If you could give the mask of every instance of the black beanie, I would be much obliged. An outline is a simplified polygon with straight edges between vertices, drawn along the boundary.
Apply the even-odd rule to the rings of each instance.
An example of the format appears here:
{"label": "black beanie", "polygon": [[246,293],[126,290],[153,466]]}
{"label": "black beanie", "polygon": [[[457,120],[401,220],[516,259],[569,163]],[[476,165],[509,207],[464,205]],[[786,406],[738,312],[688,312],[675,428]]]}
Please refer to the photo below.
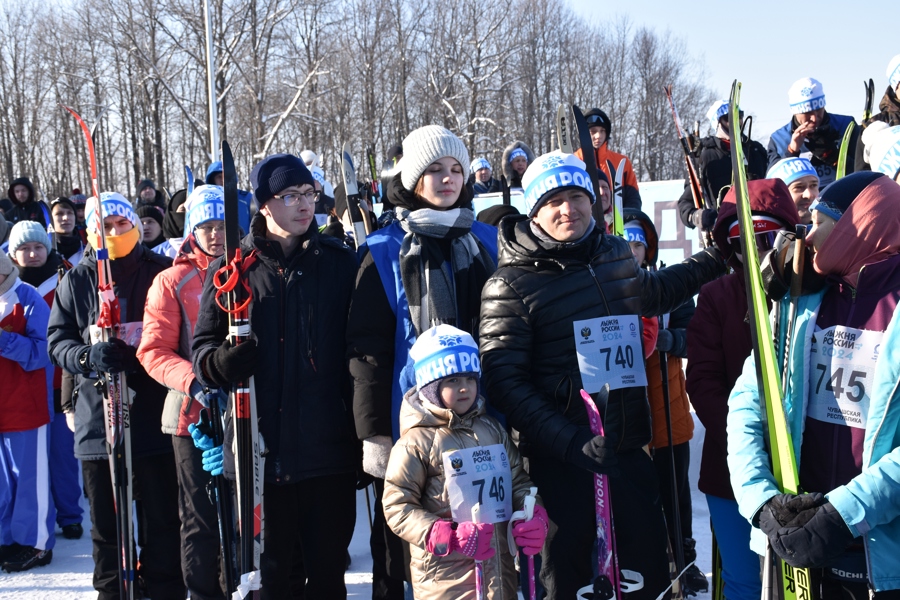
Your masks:
{"label": "black beanie", "polygon": [[315,187],[315,179],[301,158],[288,154],[275,154],[265,158],[254,167],[251,173],[251,182],[254,194],[260,208],[276,194],[289,187],[306,184]]}
{"label": "black beanie", "polygon": [[136,213],[140,219],[147,218],[147,217],[152,218],[162,227],[163,223],[163,215],[157,208],[151,205],[143,205],[137,208]]}
{"label": "black beanie", "polygon": [[825,187],[817,201],[818,204],[823,205],[822,212],[834,218],[838,218],[845,212],[856,197],[877,178],[886,176],[881,173],[872,171],[861,171],[853,173],[833,182]]}
{"label": "black beanie", "polygon": [[163,219],[163,233],[166,239],[176,239],[184,237],[184,230],[186,213],[176,211],[187,200],[187,194],[185,188],[174,193],[168,204],[168,208]]}

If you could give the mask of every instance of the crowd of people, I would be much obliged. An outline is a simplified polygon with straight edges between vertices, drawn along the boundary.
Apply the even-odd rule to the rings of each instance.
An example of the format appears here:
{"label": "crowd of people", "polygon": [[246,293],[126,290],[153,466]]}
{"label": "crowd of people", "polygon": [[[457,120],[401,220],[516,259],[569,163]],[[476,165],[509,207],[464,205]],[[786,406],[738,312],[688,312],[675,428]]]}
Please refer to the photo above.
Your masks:
{"label": "crowd of people", "polygon": [[[676,206],[684,225],[707,233],[711,245],[676,265],[659,265],[659,232],[641,208],[640,185],[629,159],[611,149],[611,118],[597,107],[586,112],[599,182],[592,182],[581,152],[537,155],[521,140],[504,148],[499,180],[487,158],[471,156],[463,140],[439,125],[420,126],[390,150],[383,177],[358,198],[330,183],[315,151],[265,156],[250,171],[251,191],[238,191],[243,283],[250,297],[248,342],[235,344],[212,276],[224,265],[226,222],[222,162],[213,163],[194,187],[166,196],[148,179],[140,182],[133,202],[114,190],[89,199],[79,191],[45,202],[26,177],[13,180],[0,207],[0,564],[9,573],[50,564],[58,527],[64,538],[82,537],[82,493],[90,509],[94,586],[101,600],[119,599],[119,536],[105,428],[105,376],[127,374],[132,462],[130,477],[138,526],[138,595],[155,599],[225,599],[234,591],[226,581],[219,518],[208,489],[214,476],[236,477],[231,391],[237,382],[254,381],[259,433],[265,445],[261,598],[341,599],[359,488],[374,488],[372,599],[449,598],[512,598],[534,578],[539,597],[571,600],[587,585],[596,600],[617,593],[598,568],[595,475],[608,476],[618,567],[642,580],[627,598],[658,599],[678,580],[682,595],[705,593],[710,583],[697,567],[690,490],[705,493],[722,566],[718,581],[729,600],[760,598],[766,547],[792,566],[811,568],[821,598],[900,598],[900,489],[900,348],[896,342],[900,308],[900,54],[889,63],[887,88],[878,112],[845,137],[853,118],[827,112],[823,85],[812,77],[799,80],[787,92],[792,119],[763,145],[730,128],[728,102],[718,100],[708,111],[712,135],[691,142],[702,189],[698,199],[688,183]],[[756,243],[784,349],[785,409],[799,467],[800,494],[782,494],[771,467],[755,366],[731,161],[731,137],[743,145]],[[122,323],[112,340],[98,334],[98,253],[105,249]],[[807,225],[801,297],[789,311],[795,227]],[[698,482],[688,480],[694,409],[706,429]],[[475,215],[473,198],[503,196],[504,184],[521,192],[525,214],[501,201]],[[215,443],[204,425],[213,403],[225,413],[226,443]],[[611,182],[621,178],[624,232],[614,234]],[[600,410],[605,433],[592,431],[582,389]],[[357,200],[368,234],[353,226]],[[671,556],[682,556],[683,575],[673,571]]]}

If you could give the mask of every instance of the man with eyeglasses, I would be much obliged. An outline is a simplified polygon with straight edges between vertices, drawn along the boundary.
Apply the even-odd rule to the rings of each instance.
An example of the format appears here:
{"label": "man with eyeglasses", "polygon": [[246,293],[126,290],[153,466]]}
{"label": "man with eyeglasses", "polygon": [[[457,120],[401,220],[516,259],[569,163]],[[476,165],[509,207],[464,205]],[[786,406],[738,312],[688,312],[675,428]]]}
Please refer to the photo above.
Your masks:
{"label": "man with eyeglasses", "polygon": [[[355,487],[361,458],[351,410],[351,382],[344,353],[346,323],[358,265],[355,254],[342,242],[319,233],[314,221],[315,179],[301,159],[285,153],[265,157],[250,174],[255,196],[261,208],[251,224],[251,233],[243,241],[245,282],[251,294],[250,321],[252,340],[234,347],[227,339],[229,318],[217,305],[212,277],[207,277],[194,332],[192,369],[202,387],[230,389],[234,383],[254,376],[259,430],[266,448],[264,496],[264,551],[261,559],[262,599],[292,597],[292,569],[300,547],[307,576],[303,592],[307,598],[345,598],[344,569],[355,522]],[[233,473],[233,457],[227,444],[222,459],[226,475]],[[213,272],[223,265],[220,258],[209,267]]]}
{"label": "man with eyeglasses", "polygon": [[[606,176],[611,186],[615,184],[615,172],[619,167],[620,163],[624,160],[624,167],[622,199],[624,208],[640,209],[642,205],[637,179],[631,161],[625,155],[614,152],[609,149],[608,143],[611,138],[612,127],[611,122],[606,113],[598,108],[592,108],[584,114],[589,130],[597,166]],[[584,160],[583,150],[579,148],[574,154]]]}

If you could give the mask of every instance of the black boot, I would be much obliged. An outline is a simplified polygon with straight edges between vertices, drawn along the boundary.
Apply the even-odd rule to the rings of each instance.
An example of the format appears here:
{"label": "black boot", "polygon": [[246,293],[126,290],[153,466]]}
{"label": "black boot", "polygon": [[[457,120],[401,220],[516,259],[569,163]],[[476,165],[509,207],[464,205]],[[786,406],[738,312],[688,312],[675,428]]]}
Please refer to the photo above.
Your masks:
{"label": "black boot", "polygon": [[[682,578],[684,585],[685,596],[693,596],[702,593],[707,593],[709,588],[708,580],[702,571],[698,568],[696,564],[692,564],[685,572]],[[695,539],[689,538],[685,538],[683,544],[685,564],[689,564],[696,560],[697,556]]]}

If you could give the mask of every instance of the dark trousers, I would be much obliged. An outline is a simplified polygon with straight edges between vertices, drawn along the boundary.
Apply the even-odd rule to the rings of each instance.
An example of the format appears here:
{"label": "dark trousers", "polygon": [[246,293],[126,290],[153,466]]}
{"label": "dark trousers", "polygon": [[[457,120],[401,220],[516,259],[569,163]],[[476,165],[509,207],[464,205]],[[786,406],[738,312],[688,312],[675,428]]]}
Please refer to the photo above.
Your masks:
{"label": "dark trousers", "polygon": [[[551,458],[530,459],[530,473],[555,528],[551,526],[542,554],[541,580],[550,600],[572,600],[577,590],[593,581],[596,565],[592,555],[596,542],[596,524],[592,473]],[[666,529],[659,497],[657,476],[651,458],[641,450],[619,453],[621,475],[610,478],[612,506],[619,568],[639,572],[644,578],[644,589],[629,593],[629,600],[654,600],[669,584]]]}
{"label": "dark trousers", "polygon": [[[180,563],[180,525],[178,511],[178,487],[173,453],[133,459],[132,474],[133,495],[137,514],[138,538],[141,548],[138,574],[145,584],[148,595],[155,600],[183,600],[186,595]],[[98,593],[98,600],[119,600],[118,568],[119,564],[114,497],[108,460],[82,461],[84,488],[90,504],[94,567],[93,584]]]}
{"label": "dark trousers", "polygon": [[404,559],[403,541],[391,531],[386,522],[383,511],[382,499],[384,488],[384,480],[375,478],[373,482],[375,500],[374,507],[374,513],[370,538],[370,549],[373,562],[372,573],[373,577],[372,592],[372,600],[404,600],[404,588],[403,581],[408,579],[407,573],[410,561]]}
{"label": "dark trousers", "polygon": [[265,484],[263,502],[264,520],[264,551],[261,557],[262,600],[280,600],[297,597],[297,581],[292,582],[295,563],[295,549],[299,546],[306,574],[306,580],[302,598],[309,600],[339,600],[347,597],[344,579],[347,552],[355,526],[356,476],[354,472],[313,478],[289,485]]}
{"label": "dark trousers", "polygon": [[[674,454],[675,471],[677,482],[677,494],[682,538],[692,538],[692,515],[691,492],[688,476],[690,464],[690,451],[689,442],[674,445]],[[672,495],[673,488],[671,463],[673,452],[673,447],[668,446],[655,449],[653,453],[653,460],[659,480],[660,496],[664,511],[670,539],[674,548],[676,544],[683,545],[683,540],[675,540],[675,516],[673,512]]]}
{"label": "dark trousers", "polygon": [[178,483],[178,506],[181,523],[181,565],[185,584],[193,600],[225,600],[221,562],[221,548],[216,507],[207,490],[212,478],[202,467],[202,452],[196,448],[190,438],[173,436],[172,440],[176,464]]}

